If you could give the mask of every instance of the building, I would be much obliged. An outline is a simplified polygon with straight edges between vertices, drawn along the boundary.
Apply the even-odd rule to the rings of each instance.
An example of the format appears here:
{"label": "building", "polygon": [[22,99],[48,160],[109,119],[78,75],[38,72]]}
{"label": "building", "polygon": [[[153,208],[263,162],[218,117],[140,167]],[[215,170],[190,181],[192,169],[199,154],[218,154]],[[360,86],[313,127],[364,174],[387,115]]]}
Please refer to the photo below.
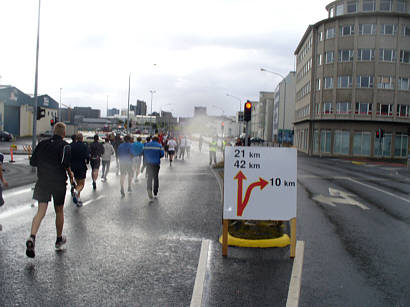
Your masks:
{"label": "building", "polygon": [[[295,51],[296,67],[295,144],[299,150],[312,155],[406,158],[408,153],[410,116],[410,16],[409,12],[410,0],[338,0],[326,5],[329,17],[308,27]],[[384,137],[377,137],[381,131]]]}
{"label": "building", "polygon": [[273,141],[281,144],[284,143],[293,143],[293,135],[295,115],[295,97],[296,77],[296,73],[292,70],[276,87],[274,96],[273,115],[272,131]]}
{"label": "building", "polygon": [[85,118],[100,118],[101,116],[101,110],[97,109],[93,109],[90,107],[74,107],[73,111],[74,115],[74,119],[77,116],[82,116]]}
{"label": "building", "polygon": [[136,115],[147,115],[147,106],[146,102],[141,100],[137,100],[136,111]]}
{"label": "building", "polygon": [[194,106],[194,117],[207,116],[207,108],[205,107],[200,106],[196,106],[195,108]]}
{"label": "building", "polygon": [[113,109],[108,109],[107,116],[113,116],[118,115],[120,114],[120,110],[115,108],[111,108]]}

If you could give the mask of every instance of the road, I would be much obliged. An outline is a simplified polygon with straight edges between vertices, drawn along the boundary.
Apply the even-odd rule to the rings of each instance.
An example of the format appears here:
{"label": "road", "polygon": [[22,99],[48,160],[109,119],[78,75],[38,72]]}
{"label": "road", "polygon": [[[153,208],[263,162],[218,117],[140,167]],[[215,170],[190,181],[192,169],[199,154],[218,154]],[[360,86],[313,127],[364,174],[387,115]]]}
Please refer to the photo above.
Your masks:
{"label": "road", "polygon": [[[221,189],[208,165],[207,151],[199,152],[193,147],[191,160],[177,161],[171,168],[164,159],[160,172],[160,191],[158,200],[151,203],[147,199],[144,178],[133,184],[133,191],[121,199],[118,179],[113,166],[106,183],[98,182],[97,190],[93,191],[89,177],[83,195],[84,207],[76,208],[67,194],[65,213],[65,233],[68,239],[66,252],[56,254],[53,248],[55,238],[54,215],[51,205],[37,237],[36,258],[28,259],[25,255],[25,243],[36,208],[32,206],[31,185],[25,185],[5,192],[6,205],[0,209],[0,223],[4,225],[0,235],[0,305],[77,306],[190,306],[203,242],[210,243],[204,266],[205,277],[201,285],[203,306],[285,306],[293,262],[289,257],[289,248],[251,249],[229,247],[228,258],[223,258],[218,240],[221,233]],[[410,301],[408,287],[410,283],[408,257],[410,242],[410,181],[407,173],[399,172],[402,168],[379,165],[356,165],[344,160],[311,158],[299,153],[298,162],[298,204],[297,237],[305,242],[305,251],[300,306],[408,306]]]}

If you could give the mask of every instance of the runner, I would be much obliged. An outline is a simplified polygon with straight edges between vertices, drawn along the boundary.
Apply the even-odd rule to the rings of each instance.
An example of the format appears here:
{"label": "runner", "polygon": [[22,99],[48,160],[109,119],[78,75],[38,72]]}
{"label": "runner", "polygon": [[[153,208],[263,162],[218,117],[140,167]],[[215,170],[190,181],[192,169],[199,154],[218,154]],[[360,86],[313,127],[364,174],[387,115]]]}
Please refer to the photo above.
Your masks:
{"label": "runner", "polygon": [[184,159],[186,147],[186,137],[183,135],[180,140],[180,142],[179,159],[185,160]]}
{"label": "runner", "polygon": [[102,175],[101,179],[102,181],[106,181],[107,179],[107,175],[109,172],[110,166],[111,156],[115,154],[115,152],[114,148],[110,143],[109,137],[107,136],[103,145],[104,149],[104,153],[102,156]]}
{"label": "runner", "polygon": [[124,142],[120,144],[119,148],[118,149],[118,154],[120,166],[120,182],[121,190],[120,190],[122,197],[125,197],[124,188],[124,184],[125,178],[128,174],[128,192],[132,192],[131,185],[133,175],[132,162],[133,155],[132,154],[132,148],[131,150],[132,145],[130,141],[131,139],[130,135],[127,134],[124,138]]}
{"label": "runner", "polygon": [[[3,174],[3,165],[4,157],[3,153],[0,153],[0,179],[4,186],[4,187],[8,187],[8,182],[4,179]],[[4,205],[5,201],[4,202],[3,195],[2,186],[0,183],[0,207]],[[2,230],[2,226],[0,223],[0,231]]]}
{"label": "runner", "polygon": [[186,146],[185,148],[187,156],[187,159],[190,159],[190,151],[192,142],[191,141],[190,137],[186,137]]}
{"label": "runner", "polygon": [[37,180],[32,198],[38,200],[38,210],[32,221],[31,231],[30,236],[26,242],[26,255],[31,258],[35,257],[35,238],[41,223],[46,213],[51,196],[53,197],[55,213],[56,213],[56,227],[57,237],[55,245],[55,250],[61,250],[66,242],[66,237],[62,235],[64,223],[64,204],[66,188],[67,173],[72,181],[74,179],[70,168],[71,152],[69,144],[62,139],[65,137],[65,123],[59,122],[54,125],[54,133],[53,137],[42,141],[36,147],[30,160],[30,165],[37,167]]}
{"label": "runner", "polygon": [[71,148],[71,169],[74,175],[75,181],[74,190],[72,194],[73,201],[79,208],[83,204],[80,197],[81,191],[83,190],[85,183],[87,169],[87,165],[89,162],[89,152],[88,145],[83,142],[83,136],[80,132],[76,137],[76,141],[70,144]]}
{"label": "runner", "polygon": [[102,144],[98,142],[99,138],[100,137],[96,134],[95,136],[94,134],[94,140],[90,145],[90,163],[92,171],[92,173],[93,189],[96,190],[96,181],[98,177],[99,169],[101,161],[101,157],[104,153],[104,148]]}
{"label": "runner", "polygon": [[202,135],[200,135],[198,144],[199,148],[200,153],[201,152],[203,143],[203,139]]}
{"label": "runner", "polygon": [[141,143],[142,139],[141,137],[137,137],[137,141],[132,144],[132,153],[134,157],[133,160],[133,165],[134,163],[136,173],[135,174],[135,182],[139,181],[138,180],[138,176],[140,173],[141,162],[143,151],[144,145]]}
{"label": "runner", "polygon": [[213,160],[215,165],[216,163],[216,158],[217,144],[216,137],[213,137],[211,142],[209,144],[209,163],[210,167],[212,164],[212,162]]}
{"label": "runner", "polygon": [[119,145],[123,142],[122,141],[120,134],[116,133],[113,143],[114,151],[115,149],[116,166],[116,175],[119,175],[119,166],[118,149]]}
{"label": "runner", "polygon": [[170,164],[171,167],[172,165],[172,163],[175,152],[175,147],[176,149],[177,144],[174,138],[172,136],[168,141],[167,146],[168,144],[168,152]]}
{"label": "runner", "polygon": [[[159,187],[159,180],[158,176],[160,168],[160,159],[164,156],[164,152],[162,146],[158,142],[158,137],[154,136],[151,142],[145,145],[143,153],[148,175],[147,180],[147,191],[149,199],[152,200],[154,197],[157,198]],[[154,182],[154,186],[152,189],[152,182]]]}

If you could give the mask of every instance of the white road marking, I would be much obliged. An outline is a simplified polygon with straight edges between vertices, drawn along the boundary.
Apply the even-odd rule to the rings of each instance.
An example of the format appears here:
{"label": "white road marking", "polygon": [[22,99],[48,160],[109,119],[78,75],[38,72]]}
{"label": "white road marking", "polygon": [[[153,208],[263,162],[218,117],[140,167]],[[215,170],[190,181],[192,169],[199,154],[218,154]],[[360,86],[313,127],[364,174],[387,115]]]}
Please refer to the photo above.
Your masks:
{"label": "white road marking", "polygon": [[2,213],[0,213],[0,217],[1,219],[9,217],[23,212],[29,210],[34,207],[36,207],[37,206],[32,206],[32,203],[27,203],[29,204],[24,204],[23,206],[19,206],[18,208],[11,209],[6,211]]}
{"label": "white road marking", "polygon": [[302,274],[304,255],[304,241],[297,241],[296,246],[296,255],[293,264],[290,283],[288,292],[288,296],[287,300],[286,307],[297,307],[299,303],[300,290],[301,288]]}
{"label": "white road marking", "polygon": [[331,206],[336,207],[336,204],[345,204],[355,206],[357,206],[364,210],[369,210],[369,208],[356,200],[352,197],[356,195],[346,192],[345,192],[329,187],[329,194],[331,197],[326,196],[322,195],[318,195],[312,198],[313,200],[327,204]]}
{"label": "white road marking", "polygon": [[101,195],[97,197],[97,198],[89,200],[83,203],[83,206],[86,206],[92,203],[93,202],[94,202],[103,198],[105,198],[105,195]]}
{"label": "white road marking", "polygon": [[201,250],[198,264],[196,277],[190,306],[193,307],[201,307],[202,305],[203,290],[204,286],[206,272],[208,257],[209,250],[210,240],[203,240],[201,246]]}
{"label": "white road marking", "polygon": [[22,194],[29,192],[33,191],[32,190],[32,188],[25,188],[27,189],[23,189],[16,191],[7,193],[7,191],[4,191],[4,195],[2,196],[9,198],[7,197],[11,197]]}

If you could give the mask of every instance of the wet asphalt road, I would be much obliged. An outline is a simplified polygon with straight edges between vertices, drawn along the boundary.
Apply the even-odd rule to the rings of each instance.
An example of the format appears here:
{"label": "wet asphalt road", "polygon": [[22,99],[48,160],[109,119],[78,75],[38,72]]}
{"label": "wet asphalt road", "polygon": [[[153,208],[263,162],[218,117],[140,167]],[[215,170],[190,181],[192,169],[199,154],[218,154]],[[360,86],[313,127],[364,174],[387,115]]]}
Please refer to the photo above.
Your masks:
{"label": "wet asphalt road", "polygon": [[[210,240],[210,250],[207,261],[203,300],[203,306],[285,306],[293,261],[289,257],[289,248],[259,249],[229,248],[228,258],[223,258],[218,240],[221,230],[220,188],[207,164],[207,154],[194,151],[189,161],[178,161],[171,169],[164,160],[160,172],[160,195],[157,201],[149,204],[143,178],[133,186],[133,191],[121,200],[118,179],[112,171],[106,183],[99,182],[96,192],[92,191],[89,179],[82,197],[85,204],[84,208],[75,208],[67,195],[64,231],[68,238],[67,249],[62,253],[55,253],[53,246],[55,238],[54,215],[51,205],[38,234],[35,259],[27,259],[24,244],[29,232],[31,220],[36,209],[32,206],[30,185],[7,191],[6,206],[0,209],[0,221],[4,229],[0,233],[0,306],[190,306],[202,240]],[[410,280],[408,255],[410,248],[410,177],[394,168],[368,165],[358,165],[335,159],[318,159],[298,155],[298,206],[297,237],[305,242],[305,251],[300,306],[408,306],[410,301],[408,287]],[[316,199],[320,195],[337,199],[335,207]],[[329,195],[329,188],[349,194],[347,200],[339,195]],[[363,210],[357,203],[369,208]]]}

